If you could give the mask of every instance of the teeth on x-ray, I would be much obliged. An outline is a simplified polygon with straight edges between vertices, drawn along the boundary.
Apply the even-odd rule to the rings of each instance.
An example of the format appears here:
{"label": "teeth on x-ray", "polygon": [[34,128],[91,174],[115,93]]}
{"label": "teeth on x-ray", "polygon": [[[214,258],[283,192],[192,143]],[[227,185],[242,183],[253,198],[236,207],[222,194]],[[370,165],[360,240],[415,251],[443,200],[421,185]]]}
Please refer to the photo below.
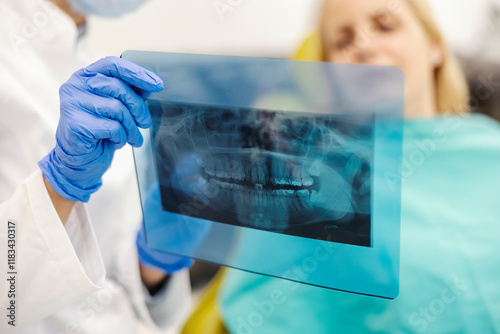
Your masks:
{"label": "teeth on x-ray", "polygon": [[188,204],[197,196],[205,197],[209,205],[198,213],[200,218],[236,225],[322,239],[321,235],[312,235],[309,231],[320,234],[321,229],[333,229],[368,238],[359,244],[369,245],[370,235],[371,164],[373,152],[373,124],[367,121],[356,122],[348,117],[333,115],[185,104],[169,104],[152,101],[149,106],[153,116],[161,119],[152,134],[157,146],[156,156],[162,193],[162,202],[165,210],[178,212],[180,203]]}

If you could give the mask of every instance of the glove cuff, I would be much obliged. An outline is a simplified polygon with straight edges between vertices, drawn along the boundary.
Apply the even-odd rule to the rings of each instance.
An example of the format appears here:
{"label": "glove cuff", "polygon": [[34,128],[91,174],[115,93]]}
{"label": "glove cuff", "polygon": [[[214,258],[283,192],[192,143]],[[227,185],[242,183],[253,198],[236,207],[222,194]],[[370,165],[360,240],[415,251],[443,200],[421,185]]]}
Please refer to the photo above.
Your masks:
{"label": "glove cuff", "polygon": [[170,254],[164,254],[169,257],[168,265],[164,262],[158,262],[151,258],[149,258],[143,254],[139,254],[139,261],[142,265],[156,269],[168,275],[171,275],[181,270],[189,268],[194,264],[194,260],[188,258]]}
{"label": "glove cuff", "polygon": [[[42,172],[44,177],[59,195],[69,200],[74,201],[88,202],[91,194],[98,190],[102,183],[100,180],[91,187],[84,189],[73,183],[61,172],[61,168],[58,168],[63,164],[55,152],[53,149],[52,151],[37,163]],[[81,173],[85,171],[77,171]]]}
{"label": "glove cuff", "polygon": [[194,263],[192,259],[151,249],[147,244],[144,230],[142,229],[137,233],[136,242],[138,253],[140,263],[145,266],[154,268],[163,272],[166,274],[170,275],[183,269],[191,267]]}

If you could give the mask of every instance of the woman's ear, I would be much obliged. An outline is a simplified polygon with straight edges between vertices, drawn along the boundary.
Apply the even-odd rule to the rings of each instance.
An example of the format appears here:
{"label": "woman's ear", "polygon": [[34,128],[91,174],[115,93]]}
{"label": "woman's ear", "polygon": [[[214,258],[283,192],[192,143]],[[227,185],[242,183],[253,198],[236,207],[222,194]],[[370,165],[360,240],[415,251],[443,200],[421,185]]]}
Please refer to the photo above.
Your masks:
{"label": "woman's ear", "polygon": [[430,56],[430,61],[433,67],[437,68],[441,66],[443,62],[443,53],[442,48],[437,44],[439,43],[434,43],[431,45]]}

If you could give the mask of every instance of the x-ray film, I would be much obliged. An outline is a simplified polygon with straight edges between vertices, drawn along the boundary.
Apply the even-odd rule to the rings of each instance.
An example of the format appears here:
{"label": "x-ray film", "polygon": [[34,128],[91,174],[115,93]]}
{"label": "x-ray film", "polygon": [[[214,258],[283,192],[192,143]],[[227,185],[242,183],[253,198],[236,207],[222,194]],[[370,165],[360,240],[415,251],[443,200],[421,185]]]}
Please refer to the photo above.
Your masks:
{"label": "x-ray film", "polygon": [[[150,96],[146,101],[153,120],[152,128],[143,131],[146,144],[134,151],[148,245],[157,250],[258,273],[334,289],[394,299],[398,292],[399,267],[400,177],[404,78],[397,68],[238,57],[128,51],[121,56],[153,71],[165,81],[165,91]],[[303,275],[293,275],[298,267]]]}
{"label": "x-ray film", "polygon": [[[155,124],[151,134],[156,143],[155,158],[163,210],[217,222],[310,238],[366,246],[370,246],[371,169],[373,164],[373,115],[363,119],[335,115],[279,111],[275,110],[150,101],[149,106]],[[204,207],[201,211],[195,206],[195,202]]]}

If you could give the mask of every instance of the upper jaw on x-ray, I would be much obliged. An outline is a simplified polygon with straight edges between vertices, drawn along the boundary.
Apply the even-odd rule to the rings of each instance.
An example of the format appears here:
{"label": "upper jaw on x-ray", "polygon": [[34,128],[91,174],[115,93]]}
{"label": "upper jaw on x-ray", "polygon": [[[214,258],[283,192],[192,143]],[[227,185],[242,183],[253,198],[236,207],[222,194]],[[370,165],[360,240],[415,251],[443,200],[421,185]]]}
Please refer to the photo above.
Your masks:
{"label": "upper jaw on x-ray", "polygon": [[156,121],[152,133],[153,141],[156,145],[156,161],[161,188],[162,202],[164,210],[219,222],[312,238],[370,246],[370,220],[371,178],[373,147],[373,130],[371,118],[362,119],[345,116],[240,108],[149,101],[149,106]]}

